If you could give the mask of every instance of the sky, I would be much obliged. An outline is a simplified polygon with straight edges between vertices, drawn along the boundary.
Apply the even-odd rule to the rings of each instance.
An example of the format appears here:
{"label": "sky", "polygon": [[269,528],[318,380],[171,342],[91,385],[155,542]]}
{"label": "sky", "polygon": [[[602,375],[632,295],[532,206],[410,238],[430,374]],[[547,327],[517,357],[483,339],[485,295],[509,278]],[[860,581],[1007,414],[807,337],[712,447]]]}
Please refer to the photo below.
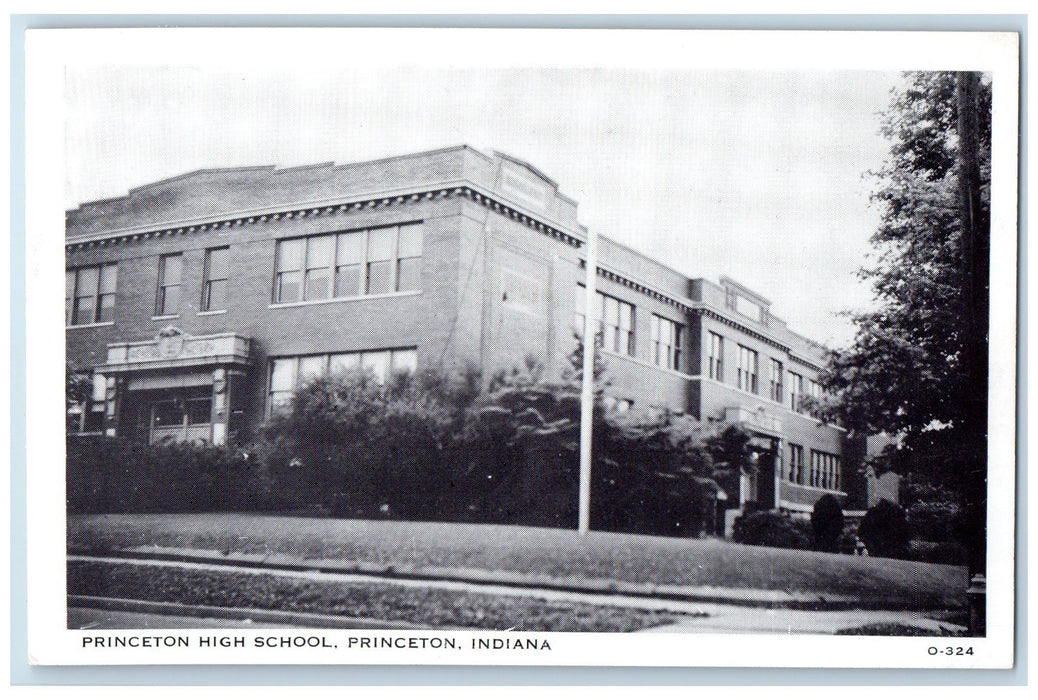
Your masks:
{"label": "sky", "polygon": [[864,174],[882,166],[888,145],[877,131],[899,73],[860,71],[679,70],[666,68],[470,66],[263,67],[123,64],[65,68],[65,206],[125,194],[130,188],[200,168],[274,164],[284,167],[330,161],[346,163],[465,143],[485,151],[501,150],[530,163],[557,181],[561,191],[579,201],[579,219],[588,227],[654,257],[691,276],[713,279],[727,274],[772,301],[771,312],[787,321],[791,329],[836,348],[848,344],[854,328],[841,312],[867,307],[872,294],[856,273],[866,262],[879,213],[868,204],[872,183]]}

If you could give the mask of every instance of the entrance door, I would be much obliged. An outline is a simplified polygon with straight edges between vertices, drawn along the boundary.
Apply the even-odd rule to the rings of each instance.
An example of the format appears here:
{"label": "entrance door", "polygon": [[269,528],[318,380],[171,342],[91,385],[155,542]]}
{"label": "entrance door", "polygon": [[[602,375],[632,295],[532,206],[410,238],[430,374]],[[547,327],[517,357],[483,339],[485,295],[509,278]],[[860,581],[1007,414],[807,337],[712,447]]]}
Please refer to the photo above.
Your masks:
{"label": "entrance door", "polygon": [[198,442],[206,444],[212,444],[212,397],[210,388],[203,387],[174,394],[164,391],[162,397],[150,401],[149,432],[149,443],[154,444],[177,442]]}

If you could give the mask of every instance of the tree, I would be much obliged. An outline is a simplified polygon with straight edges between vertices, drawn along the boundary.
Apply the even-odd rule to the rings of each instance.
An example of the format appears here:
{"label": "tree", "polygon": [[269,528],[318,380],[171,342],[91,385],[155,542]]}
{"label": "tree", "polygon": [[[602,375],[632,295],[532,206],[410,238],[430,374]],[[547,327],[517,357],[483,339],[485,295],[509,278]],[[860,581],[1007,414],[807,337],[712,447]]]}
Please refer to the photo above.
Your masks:
{"label": "tree", "polygon": [[[871,240],[878,253],[875,263],[860,272],[874,286],[877,308],[852,317],[858,328],[852,347],[832,354],[822,382],[832,399],[824,411],[851,429],[868,434],[885,432],[902,437],[900,463],[910,470],[924,463],[957,491],[966,515],[971,571],[983,571],[985,559],[988,278],[991,105],[991,84],[975,73],[926,72],[905,74],[903,86],[895,90],[880,133],[891,142],[888,162],[875,176],[874,203],[880,207],[881,223]],[[940,449],[942,460],[932,459],[934,449]]]}

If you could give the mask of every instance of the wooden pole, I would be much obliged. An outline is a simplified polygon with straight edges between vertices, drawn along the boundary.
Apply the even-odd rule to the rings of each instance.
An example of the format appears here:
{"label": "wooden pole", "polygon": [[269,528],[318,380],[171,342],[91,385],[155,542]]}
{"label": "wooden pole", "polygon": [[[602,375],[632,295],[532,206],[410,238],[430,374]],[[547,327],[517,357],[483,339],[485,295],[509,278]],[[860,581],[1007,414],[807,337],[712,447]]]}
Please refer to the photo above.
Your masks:
{"label": "wooden pole", "polygon": [[583,362],[581,406],[580,455],[578,525],[578,533],[587,533],[590,528],[590,500],[594,406],[594,371],[597,327],[598,321],[595,315],[597,264],[597,234],[593,231],[588,231],[585,290],[586,296],[583,335]]}

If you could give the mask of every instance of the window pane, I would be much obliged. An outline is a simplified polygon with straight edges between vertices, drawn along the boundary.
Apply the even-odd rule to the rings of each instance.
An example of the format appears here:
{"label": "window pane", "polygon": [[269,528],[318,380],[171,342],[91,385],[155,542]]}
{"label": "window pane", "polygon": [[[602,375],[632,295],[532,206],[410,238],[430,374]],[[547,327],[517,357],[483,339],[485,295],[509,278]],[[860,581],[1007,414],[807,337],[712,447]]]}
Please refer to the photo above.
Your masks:
{"label": "window pane", "polygon": [[633,326],[633,306],[623,302],[618,302],[619,310],[619,326],[624,329],[631,330]]}
{"label": "window pane", "polygon": [[179,254],[164,256],[162,285],[179,285],[181,280],[182,256]]}
{"label": "window pane", "polygon": [[308,239],[307,244],[307,268],[330,267],[333,237],[329,236],[321,236]]}
{"label": "window pane", "polygon": [[305,278],[304,300],[315,300],[328,298],[329,288],[329,273],[328,268],[315,269],[307,270]]}
{"label": "window pane", "polygon": [[117,265],[104,265],[100,271],[100,285],[99,290],[101,294],[114,294],[116,290],[116,281]]}
{"label": "window pane", "polygon": [[183,414],[177,401],[161,401],[153,404],[153,425],[157,428],[175,426],[180,426],[183,422]]}
{"label": "window pane", "polygon": [[575,313],[583,317],[586,313],[586,288],[578,284],[575,299]]}
{"label": "window pane", "polygon": [[389,350],[379,352],[365,352],[362,356],[362,365],[365,371],[369,371],[379,382],[384,382],[388,372],[390,356]]}
{"label": "window pane", "polygon": [[226,304],[226,288],[227,282],[224,278],[220,280],[213,280],[208,283],[204,311],[225,309]]}
{"label": "window pane", "polygon": [[417,364],[417,354],[414,348],[409,350],[401,350],[393,351],[392,356],[392,373],[396,374],[404,372],[408,373],[412,373],[416,370]]}
{"label": "window pane", "polygon": [[167,286],[160,290],[161,296],[161,302],[159,310],[159,315],[169,315],[177,313],[180,307],[180,285],[174,286]]}
{"label": "window pane", "polygon": [[349,265],[340,266],[336,269],[335,288],[335,297],[350,297],[360,295],[360,283],[362,264],[353,264]]}
{"label": "window pane", "polygon": [[75,292],[75,280],[76,274],[74,270],[66,270],[66,296],[65,319],[66,324],[70,324],[72,320],[71,316],[74,296]]}
{"label": "window pane", "polygon": [[209,250],[208,276],[209,280],[224,279],[228,278],[228,248],[218,248]]}
{"label": "window pane", "polygon": [[423,231],[420,223],[411,225],[401,226],[399,232],[398,257],[405,258],[420,257],[422,254],[422,235]]}
{"label": "window pane", "polygon": [[654,342],[658,342],[661,338],[661,318],[657,316],[653,315],[651,322],[651,338]]}
{"label": "window pane", "polygon": [[186,402],[188,421],[189,425],[209,424],[211,421],[211,405],[212,401],[210,397],[200,398],[191,399]]}
{"label": "window pane", "polygon": [[281,241],[278,246],[277,265],[278,271],[289,271],[301,269],[304,240],[300,239]]}
{"label": "window pane", "polygon": [[107,294],[99,297],[98,322],[110,322],[114,320],[115,294]]}
{"label": "window pane", "polygon": [[390,260],[392,256],[393,237],[396,233],[396,228],[384,228],[369,231],[368,238],[368,262],[373,261]]}
{"label": "window pane", "polygon": [[421,287],[420,281],[422,260],[419,256],[414,258],[404,258],[399,260],[398,273],[398,291],[418,291]]}
{"label": "window pane", "polygon": [[603,319],[608,324],[619,325],[619,303],[617,299],[610,297],[605,297],[604,304],[604,312]]}
{"label": "window pane", "polygon": [[99,270],[97,267],[82,268],[78,272],[78,277],[76,285],[76,295],[81,298],[88,296],[92,297],[96,295],[98,282]]}
{"label": "window pane", "polygon": [[298,385],[315,378],[321,376],[325,373],[327,357],[320,354],[320,356],[309,356],[300,358],[299,363],[299,372]]}
{"label": "window pane", "polygon": [[368,275],[367,294],[382,294],[391,292],[391,262],[387,260],[383,262],[368,263]]}
{"label": "window pane", "polygon": [[295,358],[282,358],[273,360],[271,375],[271,392],[284,391],[291,391],[294,386],[294,382]]}
{"label": "window pane", "polygon": [[338,374],[344,374],[358,371],[360,368],[360,353],[343,353],[330,356],[330,372]]}
{"label": "window pane", "polygon": [[74,325],[79,325],[94,323],[94,306],[95,298],[91,296],[76,299],[73,322]]}
{"label": "window pane", "polygon": [[276,300],[279,302],[293,302],[299,300],[299,272],[285,272],[278,275],[278,283]]}
{"label": "window pane", "polygon": [[350,233],[343,233],[338,235],[337,250],[336,257],[337,265],[343,265],[358,264],[363,262],[364,232],[352,232]]}

